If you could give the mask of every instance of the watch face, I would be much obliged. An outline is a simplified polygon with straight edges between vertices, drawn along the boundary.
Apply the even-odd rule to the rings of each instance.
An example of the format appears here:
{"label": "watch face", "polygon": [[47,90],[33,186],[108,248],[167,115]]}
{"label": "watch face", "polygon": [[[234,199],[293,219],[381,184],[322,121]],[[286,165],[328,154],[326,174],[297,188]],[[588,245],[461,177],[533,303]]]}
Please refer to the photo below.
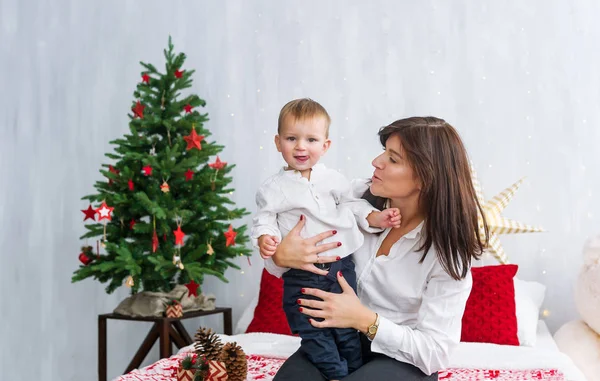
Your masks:
{"label": "watch face", "polygon": [[374,334],[377,332],[377,327],[375,326],[370,326],[368,330],[369,334],[373,335]]}

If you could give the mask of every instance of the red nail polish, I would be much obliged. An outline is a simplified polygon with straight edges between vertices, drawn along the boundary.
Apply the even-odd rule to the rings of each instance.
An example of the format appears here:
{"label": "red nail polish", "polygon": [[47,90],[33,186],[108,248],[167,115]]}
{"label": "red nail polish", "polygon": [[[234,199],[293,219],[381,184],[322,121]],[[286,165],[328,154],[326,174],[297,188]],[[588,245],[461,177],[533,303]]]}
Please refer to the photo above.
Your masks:
{"label": "red nail polish", "polygon": [[305,289],[303,287],[301,290],[301,293],[305,294],[303,293],[305,293]]}
{"label": "red nail polish", "polygon": [[341,258],[342,257],[338,256],[336,258],[337,261],[341,260]]}
{"label": "red nail polish", "polygon": [[339,241],[337,244],[338,247],[342,245],[341,241],[340,243]]}
{"label": "red nail polish", "polygon": [[338,275],[339,277],[343,277],[342,272],[340,271],[338,271]]}
{"label": "red nail polish", "polygon": [[300,217],[300,220],[303,220],[304,218],[304,217],[302,214]]}
{"label": "red nail polish", "polygon": [[301,304],[301,300],[299,298],[297,301],[297,304]]}
{"label": "red nail polish", "polygon": [[302,312],[303,310],[303,308],[301,307],[299,307],[299,311]]}
{"label": "red nail polish", "polygon": [[337,230],[333,230],[332,234],[335,234],[333,235],[337,234]]}

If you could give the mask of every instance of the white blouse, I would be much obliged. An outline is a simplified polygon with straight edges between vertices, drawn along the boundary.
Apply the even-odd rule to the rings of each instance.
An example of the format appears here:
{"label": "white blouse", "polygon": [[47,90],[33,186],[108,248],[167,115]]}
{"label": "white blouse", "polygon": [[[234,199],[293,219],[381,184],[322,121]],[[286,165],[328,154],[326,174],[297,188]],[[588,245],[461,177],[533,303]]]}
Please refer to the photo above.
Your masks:
{"label": "white blouse", "polygon": [[471,272],[462,280],[457,281],[444,271],[437,257],[437,252],[434,247],[430,249],[423,262],[419,263],[423,253],[416,251],[421,243],[423,222],[414,229],[399,239],[391,248],[389,255],[375,256],[390,228],[380,235],[366,234],[364,245],[353,255],[356,266],[358,295],[362,304],[380,315],[380,325],[371,347],[373,352],[384,354],[397,360],[415,365],[428,375],[448,367],[450,352],[460,341],[463,315],[472,284]]}

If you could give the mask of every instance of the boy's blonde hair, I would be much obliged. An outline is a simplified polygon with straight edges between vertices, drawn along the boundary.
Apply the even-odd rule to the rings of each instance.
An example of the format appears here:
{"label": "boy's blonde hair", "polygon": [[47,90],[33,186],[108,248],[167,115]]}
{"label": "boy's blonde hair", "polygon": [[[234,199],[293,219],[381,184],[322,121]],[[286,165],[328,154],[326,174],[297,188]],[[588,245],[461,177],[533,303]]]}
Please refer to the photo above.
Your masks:
{"label": "boy's blonde hair", "polygon": [[296,120],[303,120],[316,117],[321,117],[325,118],[327,124],[326,129],[326,137],[328,137],[329,127],[331,121],[330,117],[324,107],[314,100],[307,98],[303,98],[290,101],[281,109],[278,121],[278,134],[280,134],[283,123],[286,117],[289,116]]}

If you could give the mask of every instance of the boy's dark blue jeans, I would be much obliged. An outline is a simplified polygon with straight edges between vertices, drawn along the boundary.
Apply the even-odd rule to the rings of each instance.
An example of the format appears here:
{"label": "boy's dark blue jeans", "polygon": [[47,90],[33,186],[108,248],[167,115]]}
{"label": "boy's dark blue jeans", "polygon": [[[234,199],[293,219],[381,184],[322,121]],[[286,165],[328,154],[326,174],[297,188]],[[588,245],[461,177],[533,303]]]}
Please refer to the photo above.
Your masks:
{"label": "boy's dark blue jeans", "polygon": [[304,270],[292,269],[283,274],[284,285],[283,290],[283,305],[292,333],[298,333],[301,338],[301,349],[312,363],[314,363],[328,380],[339,380],[360,367],[362,365],[361,346],[358,331],[351,328],[317,328],[312,326],[309,321],[309,316],[304,314],[299,311],[298,299],[319,299],[309,295],[302,294],[301,288],[314,288],[334,293],[342,293],[341,288],[337,280],[337,272],[341,271],[345,279],[356,292],[356,275],[354,265],[350,255],[341,260],[330,264],[319,266],[329,271],[327,276],[318,275]]}

